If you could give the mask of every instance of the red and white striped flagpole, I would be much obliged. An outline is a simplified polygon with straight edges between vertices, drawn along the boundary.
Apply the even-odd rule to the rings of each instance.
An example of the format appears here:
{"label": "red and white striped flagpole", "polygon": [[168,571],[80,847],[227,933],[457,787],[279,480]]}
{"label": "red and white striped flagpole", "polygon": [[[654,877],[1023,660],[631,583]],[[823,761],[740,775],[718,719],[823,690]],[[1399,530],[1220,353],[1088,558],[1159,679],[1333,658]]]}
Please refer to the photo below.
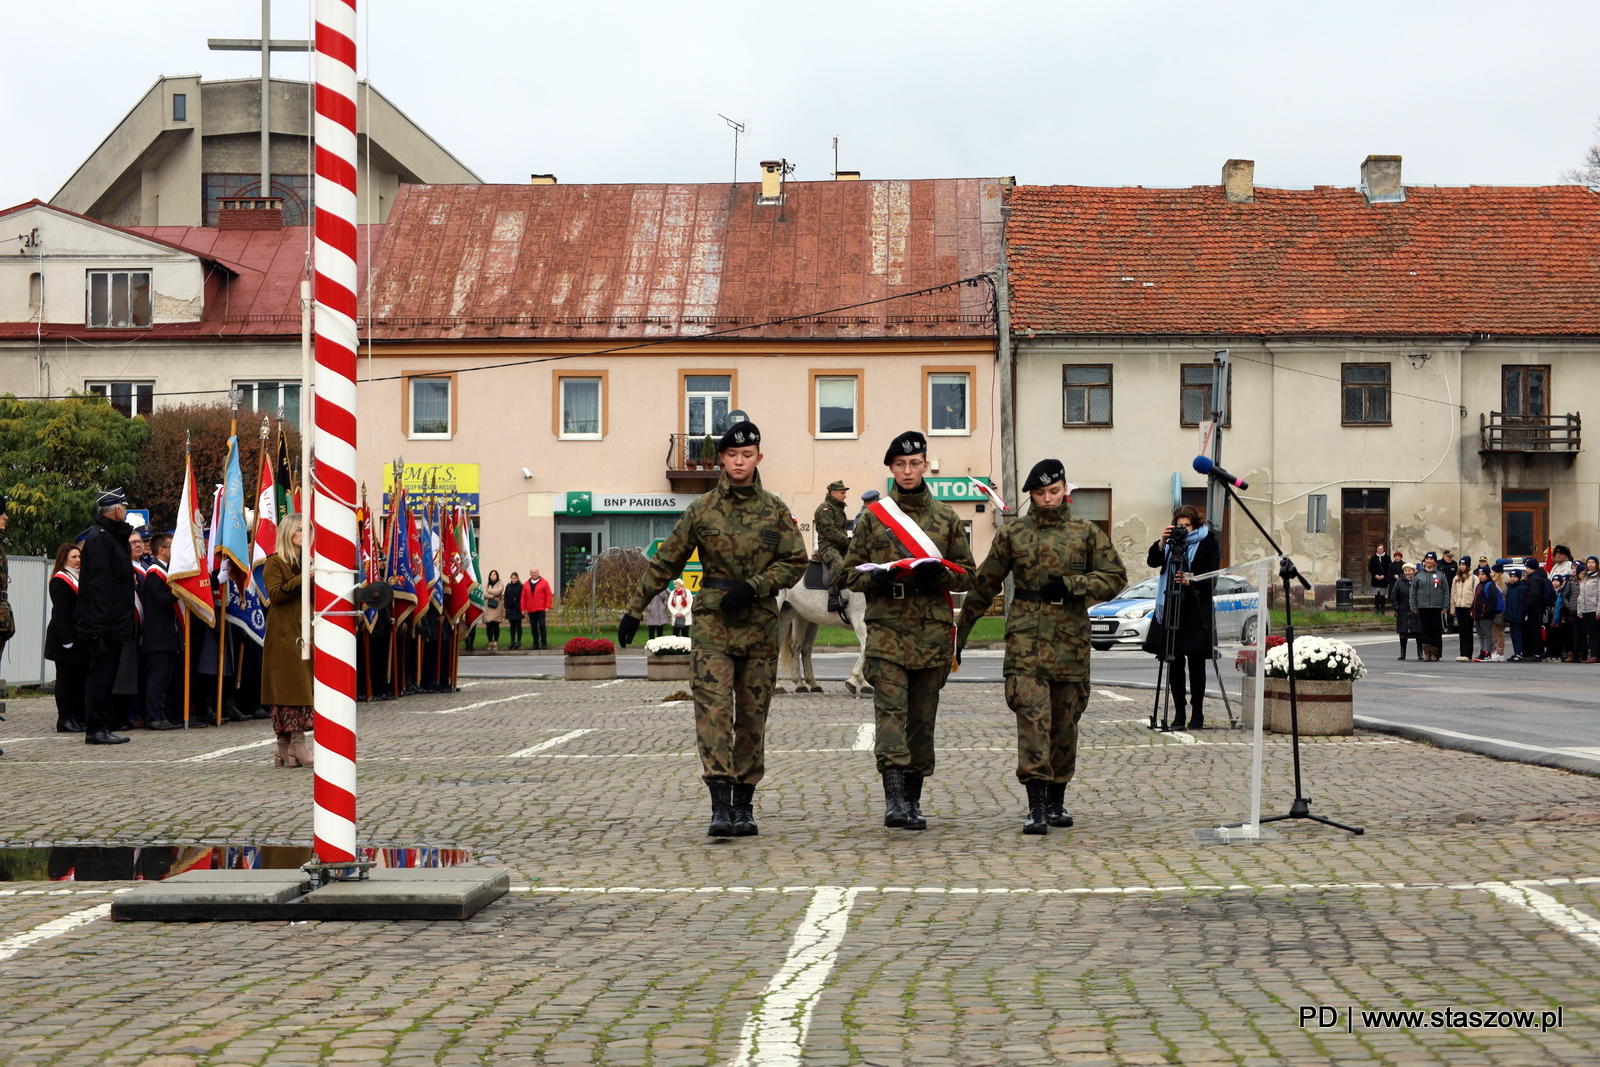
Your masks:
{"label": "red and white striped flagpole", "polygon": [[315,467],[302,482],[312,506],[315,623],[314,627],[315,773],[314,841],[316,858],[326,863],[355,860],[356,764],[355,640],[352,593],[356,560],[357,331],[357,279],[356,0],[315,0],[315,333]]}

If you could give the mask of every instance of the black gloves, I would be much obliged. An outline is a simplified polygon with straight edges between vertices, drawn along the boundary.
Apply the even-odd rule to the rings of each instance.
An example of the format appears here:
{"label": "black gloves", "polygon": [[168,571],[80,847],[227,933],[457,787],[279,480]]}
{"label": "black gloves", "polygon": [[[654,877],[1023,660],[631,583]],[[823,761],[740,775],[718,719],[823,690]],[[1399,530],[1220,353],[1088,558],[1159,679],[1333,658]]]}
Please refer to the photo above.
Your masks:
{"label": "black gloves", "polygon": [[914,564],[911,569],[916,576],[925,581],[933,581],[940,577],[947,569],[941,561],[933,559],[924,559]]}
{"label": "black gloves", "polygon": [[891,585],[895,582],[894,572],[887,568],[871,571],[872,579],[879,587]]}
{"label": "black gloves", "polygon": [[1051,601],[1063,600],[1072,595],[1061,577],[1057,575],[1041,587],[1039,591],[1046,599]]}
{"label": "black gloves", "polygon": [[752,586],[747,582],[742,581],[735,584],[733,588],[724,591],[720,604],[720,609],[724,614],[742,612],[755,601],[755,594]]}
{"label": "black gloves", "polygon": [[637,633],[640,623],[638,619],[630,614],[625,614],[618,620],[617,631],[618,643],[624,647],[629,646]]}

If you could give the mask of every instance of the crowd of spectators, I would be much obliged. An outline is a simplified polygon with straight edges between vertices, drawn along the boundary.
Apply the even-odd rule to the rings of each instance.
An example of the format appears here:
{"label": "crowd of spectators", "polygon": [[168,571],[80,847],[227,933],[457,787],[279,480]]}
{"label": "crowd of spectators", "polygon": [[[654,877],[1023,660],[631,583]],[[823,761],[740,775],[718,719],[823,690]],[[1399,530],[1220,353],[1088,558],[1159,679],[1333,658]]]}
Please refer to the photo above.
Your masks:
{"label": "crowd of spectators", "polygon": [[1579,564],[1565,544],[1549,548],[1543,561],[1534,556],[1457,559],[1451,551],[1424,551],[1418,563],[1409,562],[1399,550],[1389,555],[1381,544],[1367,566],[1376,612],[1385,613],[1386,603],[1392,605],[1402,661],[1407,658],[1410,643],[1415,641],[1418,658],[1430,662],[1444,658],[1445,635],[1454,635],[1459,643],[1458,662],[1541,662],[1600,663],[1600,556],[1589,555]]}

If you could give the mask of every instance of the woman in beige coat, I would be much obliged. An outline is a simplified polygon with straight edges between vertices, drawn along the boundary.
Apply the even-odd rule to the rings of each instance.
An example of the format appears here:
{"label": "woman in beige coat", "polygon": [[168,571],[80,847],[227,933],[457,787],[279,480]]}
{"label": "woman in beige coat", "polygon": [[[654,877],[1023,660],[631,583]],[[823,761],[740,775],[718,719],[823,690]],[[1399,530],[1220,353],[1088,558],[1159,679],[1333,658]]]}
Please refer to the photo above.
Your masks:
{"label": "woman in beige coat", "polygon": [[487,641],[486,650],[498,652],[500,627],[506,621],[505,600],[505,584],[501,579],[496,570],[491,570],[484,585],[485,609],[480,621],[485,625]]}
{"label": "woman in beige coat", "polygon": [[313,661],[300,658],[302,565],[304,533],[301,514],[290,514],[278,527],[278,551],[268,558],[262,571],[269,604],[262,664],[261,703],[269,709],[277,739],[273,765],[281,767],[311,766],[313,761],[304,733],[313,728]]}

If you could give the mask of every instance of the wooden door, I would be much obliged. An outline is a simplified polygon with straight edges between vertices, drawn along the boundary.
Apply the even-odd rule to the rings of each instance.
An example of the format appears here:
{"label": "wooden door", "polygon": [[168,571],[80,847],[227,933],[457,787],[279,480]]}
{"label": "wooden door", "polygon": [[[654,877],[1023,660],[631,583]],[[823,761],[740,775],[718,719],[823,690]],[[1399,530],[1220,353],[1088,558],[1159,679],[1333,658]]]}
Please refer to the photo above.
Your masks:
{"label": "wooden door", "polygon": [[1386,545],[1392,554],[1394,546],[1388,544],[1389,528],[1389,495],[1387,489],[1345,489],[1342,493],[1341,522],[1341,576],[1352,579],[1358,590],[1366,590],[1368,579],[1367,563],[1379,545]]}
{"label": "wooden door", "polygon": [[1548,501],[1548,490],[1504,490],[1502,505],[1502,550],[1505,556],[1519,558],[1531,555],[1542,559],[1549,538]]}

